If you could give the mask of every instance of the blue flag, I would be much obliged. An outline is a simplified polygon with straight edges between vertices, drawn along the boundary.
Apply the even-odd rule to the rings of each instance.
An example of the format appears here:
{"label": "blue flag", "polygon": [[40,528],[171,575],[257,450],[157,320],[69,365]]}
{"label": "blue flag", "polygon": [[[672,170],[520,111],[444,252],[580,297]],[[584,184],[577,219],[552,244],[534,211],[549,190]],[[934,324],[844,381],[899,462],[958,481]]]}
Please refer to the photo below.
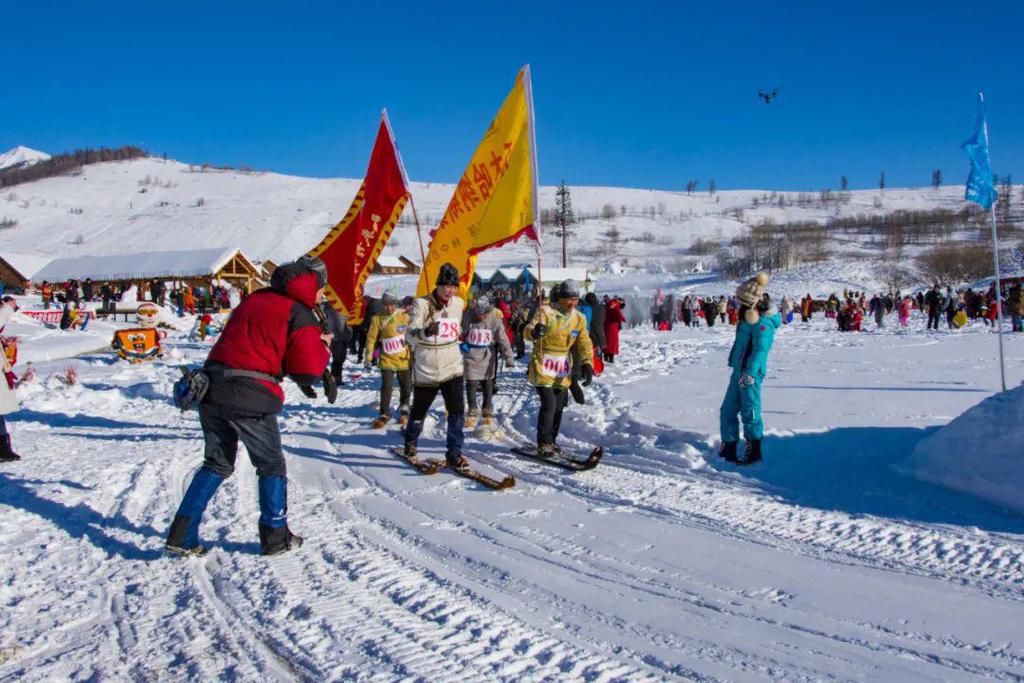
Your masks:
{"label": "blue flag", "polygon": [[974,133],[961,146],[970,158],[971,168],[966,184],[965,199],[976,203],[989,210],[996,201],[998,194],[994,185],[994,178],[991,166],[988,143],[988,138],[983,97],[980,92]]}

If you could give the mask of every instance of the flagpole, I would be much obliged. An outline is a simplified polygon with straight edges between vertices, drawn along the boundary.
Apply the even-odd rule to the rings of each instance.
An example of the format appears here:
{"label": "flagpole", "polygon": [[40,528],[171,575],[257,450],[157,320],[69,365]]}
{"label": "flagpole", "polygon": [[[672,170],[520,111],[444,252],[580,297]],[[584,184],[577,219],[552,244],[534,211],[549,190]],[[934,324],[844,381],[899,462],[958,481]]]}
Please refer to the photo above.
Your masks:
{"label": "flagpole", "polygon": [[[997,310],[997,323],[1001,384],[1002,391],[1006,392],[1005,368],[1003,334],[1003,313],[999,256],[997,225],[994,202],[990,208],[992,229],[993,255],[995,273],[995,303]],[[990,150],[987,118],[983,118],[983,132],[986,151]],[[983,92],[978,92],[979,101],[984,111],[984,99]]]}
{"label": "flagpole", "polygon": [[996,222],[995,209],[993,204],[991,211],[994,265],[995,271],[995,285],[996,289],[995,293],[997,312],[998,338],[1001,382],[1002,391],[1006,392],[1005,368],[1003,334],[1003,312],[1000,271]]}
{"label": "flagpole", "polygon": [[522,67],[525,93],[528,105],[528,129],[530,137],[530,147],[533,181],[532,185],[533,203],[533,220],[535,239],[535,247],[538,265],[538,306],[543,304],[541,291],[543,286],[541,231],[538,189],[539,182],[535,125],[535,116],[530,66],[527,64]]}
{"label": "flagpole", "polygon": [[411,191],[409,195],[410,201],[410,206],[412,210],[417,232],[418,239],[421,256],[422,269],[429,284],[430,281],[427,269],[426,259],[420,224]]}
{"label": "flagpole", "polygon": [[[421,256],[422,270],[426,271],[426,259],[422,236],[421,227],[415,207],[411,186],[407,172],[390,123],[386,108],[383,108],[381,112],[382,120],[388,133],[403,180],[416,226],[417,234]],[[429,283],[429,273],[428,278]]]}

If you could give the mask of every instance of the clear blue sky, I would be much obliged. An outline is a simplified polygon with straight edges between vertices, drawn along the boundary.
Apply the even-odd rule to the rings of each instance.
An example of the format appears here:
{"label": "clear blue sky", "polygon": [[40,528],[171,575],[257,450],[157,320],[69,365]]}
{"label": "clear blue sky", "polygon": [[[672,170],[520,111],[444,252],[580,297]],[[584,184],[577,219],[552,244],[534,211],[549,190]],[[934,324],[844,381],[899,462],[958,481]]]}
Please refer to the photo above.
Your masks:
{"label": "clear blue sky", "polygon": [[[958,144],[970,134],[977,89],[987,93],[994,170],[1024,182],[1024,1],[1006,0],[983,4],[984,13],[953,2],[774,2],[756,3],[655,1],[527,2],[320,2],[251,0],[247,2],[16,2],[0,2],[0,153],[18,143],[52,153],[79,147],[134,143],[185,162],[242,165],[299,175],[360,177],[365,170],[380,108],[388,107],[408,171],[414,180],[455,182],[523,62],[533,67],[541,183],[679,189],[690,179],[716,179],[719,188],[835,189],[844,173],[853,188],[875,187],[883,169],[889,186],[927,186],[933,168],[942,168],[947,183],[963,183],[969,166]],[[762,104],[755,92],[777,87],[780,94],[771,105]]]}

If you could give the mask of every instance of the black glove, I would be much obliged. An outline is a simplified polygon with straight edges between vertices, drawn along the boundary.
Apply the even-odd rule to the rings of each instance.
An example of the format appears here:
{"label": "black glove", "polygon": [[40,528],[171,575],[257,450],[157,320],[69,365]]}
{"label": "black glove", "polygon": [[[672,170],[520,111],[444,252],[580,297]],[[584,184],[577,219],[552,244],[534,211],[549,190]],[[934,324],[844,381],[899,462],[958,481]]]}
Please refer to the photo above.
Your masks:
{"label": "black glove", "polygon": [[313,387],[308,385],[299,385],[300,389],[305,396],[315,399],[317,396],[317,394]]}
{"label": "black glove", "polygon": [[438,333],[439,329],[439,325],[437,321],[433,321],[426,326],[426,327],[422,329],[422,336],[427,337],[435,337]]}
{"label": "black glove", "polygon": [[334,404],[338,395],[338,386],[337,382],[329,369],[325,369],[322,376],[322,380],[325,396],[329,404]]}
{"label": "black glove", "polygon": [[539,340],[545,335],[547,331],[547,327],[543,324],[538,324],[533,328],[532,335],[533,340]]}
{"label": "black glove", "polygon": [[592,365],[582,365],[580,369],[580,373],[581,383],[584,387],[588,386],[592,383],[594,375],[594,371]]}
{"label": "black glove", "polygon": [[574,377],[569,387],[569,391],[576,403],[581,405],[585,405],[585,395],[579,383],[578,383]]}

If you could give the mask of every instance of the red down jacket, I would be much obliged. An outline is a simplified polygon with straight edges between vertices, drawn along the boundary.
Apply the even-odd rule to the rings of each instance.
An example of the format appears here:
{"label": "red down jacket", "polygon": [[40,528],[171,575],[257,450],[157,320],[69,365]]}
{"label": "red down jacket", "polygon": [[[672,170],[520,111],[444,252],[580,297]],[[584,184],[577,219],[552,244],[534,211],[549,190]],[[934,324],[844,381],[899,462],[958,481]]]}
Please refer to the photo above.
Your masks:
{"label": "red down jacket", "polygon": [[[270,288],[259,290],[248,297],[234,310],[207,360],[206,367],[211,370],[220,367],[257,371],[281,378],[287,375],[300,385],[311,385],[319,381],[330,359],[330,352],[322,341],[320,326],[312,311],[317,291],[317,275],[303,266],[294,263],[283,265],[275,271]],[[213,381],[204,401],[214,403],[244,414],[267,414],[279,412],[283,405],[284,395],[280,385],[273,382],[248,378],[233,378],[226,381]]]}

